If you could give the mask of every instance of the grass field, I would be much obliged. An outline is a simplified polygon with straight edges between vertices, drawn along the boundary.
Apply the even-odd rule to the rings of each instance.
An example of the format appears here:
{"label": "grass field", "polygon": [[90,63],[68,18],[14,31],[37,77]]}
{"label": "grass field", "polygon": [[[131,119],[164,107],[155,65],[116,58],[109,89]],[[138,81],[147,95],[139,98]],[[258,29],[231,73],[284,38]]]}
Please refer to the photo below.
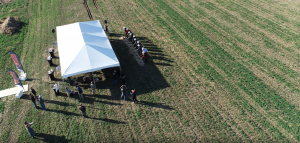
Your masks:
{"label": "grass field", "polygon": [[[0,17],[4,18],[10,15],[19,17],[23,24],[22,28],[19,33],[12,35],[0,35],[1,64],[0,75],[2,79],[0,90],[13,87],[13,81],[5,68],[10,68],[16,71],[12,61],[7,51],[12,50],[18,54],[29,79],[23,83],[34,87],[44,98],[47,111],[34,108],[26,93],[20,100],[12,96],[0,100],[0,142],[183,142],[300,142],[300,96],[300,81],[299,77],[300,45],[299,39],[300,21],[300,5],[299,1],[269,0],[253,0],[249,1],[227,0],[205,0],[201,1],[187,0],[95,0],[99,8],[94,5],[93,0],[87,2],[94,20],[100,20],[101,24],[107,18],[110,31],[109,38],[123,69],[126,73],[126,79],[129,89],[136,89],[140,103],[134,104],[130,101],[124,101],[120,99],[120,80],[118,86],[113,86],[107,70],[96,72],[96,76],[102,79],[97,85],[96,96],[91,95],[89,86],[83,84],[85,100],[79,103],[77,93],[74,98],[67,98],[62,85],[61,90],[61,96],[55,96],[50,86],[59,81],[52,81],[48,78],[47,71],[54,67],[49,67],[46,59],[48,55],[47,49],[51,48],[56,36],[51,33],[50,29],[66,24],[90,20],[82,0],[16,0],[15,2],[0,5],[1,12]],[[142,67],[137,63],[122,40],[123,26],[130,28],[149,52],[149,63]],[[37,134],[37,139],[31,139],[23,125],[24,121],[34,122],[33,128]],[[78,106],[82,102],[87,108],[87,115],[91,118],[82,118]],[[54,63],[59,64],[59,59],[54,59]],[[60,77],[60,73],[55,73],[55,77]]]}

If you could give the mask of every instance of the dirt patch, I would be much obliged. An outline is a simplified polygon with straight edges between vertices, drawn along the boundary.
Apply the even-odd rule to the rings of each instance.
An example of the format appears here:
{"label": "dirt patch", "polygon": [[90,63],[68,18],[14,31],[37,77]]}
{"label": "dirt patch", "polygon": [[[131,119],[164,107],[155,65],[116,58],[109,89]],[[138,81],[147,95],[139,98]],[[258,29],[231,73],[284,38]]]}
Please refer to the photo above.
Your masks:
{"label": "dirt patch", "polygon": [[1,24],[0,29],[0,33],[12,34],[16,32],[17,32],[17,31],[21,26],[20,27],[20,22],[18,21],[13,17],[9,17]]}

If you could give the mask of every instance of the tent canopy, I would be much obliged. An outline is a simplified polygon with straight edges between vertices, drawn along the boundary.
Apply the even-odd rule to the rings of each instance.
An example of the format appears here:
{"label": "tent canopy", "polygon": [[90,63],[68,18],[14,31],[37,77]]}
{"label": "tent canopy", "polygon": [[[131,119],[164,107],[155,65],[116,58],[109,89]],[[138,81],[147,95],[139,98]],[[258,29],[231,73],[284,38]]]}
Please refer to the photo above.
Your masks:
{"label": "tent canopy", "polygon": [[80,22],[67,25],[61,26],[56,27],[57,35],[57,41],[60,60],[62,78],[66,78],[75,75],[84,73],[91,72],[106,68],[121,66],[104,31],[98,19],[97,21]]}

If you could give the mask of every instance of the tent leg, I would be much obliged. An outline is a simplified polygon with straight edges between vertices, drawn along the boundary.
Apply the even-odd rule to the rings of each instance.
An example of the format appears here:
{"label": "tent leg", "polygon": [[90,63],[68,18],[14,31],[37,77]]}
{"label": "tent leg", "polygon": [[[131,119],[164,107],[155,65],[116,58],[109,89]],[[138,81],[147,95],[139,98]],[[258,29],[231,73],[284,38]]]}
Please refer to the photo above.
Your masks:
{"label": "tent leg", "polygon": [[65,86],[64,78],[62,78],[62,82],[64,83],[64,91],[66,88],[66,84]]}

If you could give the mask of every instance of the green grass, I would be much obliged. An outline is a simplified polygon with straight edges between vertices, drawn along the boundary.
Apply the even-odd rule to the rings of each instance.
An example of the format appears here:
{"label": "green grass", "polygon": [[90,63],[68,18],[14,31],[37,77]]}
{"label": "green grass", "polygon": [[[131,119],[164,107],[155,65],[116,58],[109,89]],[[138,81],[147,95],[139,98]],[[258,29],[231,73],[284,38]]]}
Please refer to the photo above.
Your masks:
{"label": "green grass", "polygon": [[[203,2],[191,1],[153,0],[135,0],[131,2],[124,0],[97,0],[100,12],[96,9],[91,0],[87,1],[93,17],[101,22],[106,18],[109,22],[109,27],[112,34],[108,36],[127,76],[128,89],[136,89],[140,103],[134,103],[120,100],[120,88],[110,84],[110,78],[101,72],[96,74],[104,80],[97,84],[97,96],[91,96],[89,87],[84,89],[85,101],[80,102],[77,95],[73,98],[68,98],[64,96],[55,96],[49,87],[56,81],[49,81],[46,71],[50,69],[44,59],[48,55],[47,50],[56,39],[49,30],[57,26],[80,21],[88,21],[87,13],[81,0],[70,1],[50,0],[34,0],[26,1],[18,0],[12,3],[0,5],[1,9],[12,13],[2,13],[0,16],[5,17],[10,14],[18,16],[26,23],[18,34],[0,36],[2,51],[12,50],[20,55],[22,63],[29,77],[34,80],[23,82],[34,86],[46,101],[46,106],[49,111],[35,110],[25,94],[23,99],[8,98],[0,103],[0,112],[7,116],[1,120],[0,131],[1,140],[5,142],[146,142],[175,142],[183,140],[189,142],[294,142],[299,141],[299,102],[298,95],[300,91],[297,71],[299,58],[297,46],[299,21],[297,14],[292,12],[296,7],[283,1],[259,1],[211,0]],[[129,27],[149,51],[150,56],[148,65],[140,67],[128,52],[126,45],[120,39],[123,26]],[[1,83],[3,89],[13,86],[11,78],[6,72],[6,68],[15,68],[8,54],[2,53],[0,74],[3,79]],[[38,140],[29,139],[26,131],[21,124],[25,121],[35,122],[33,127],[38,135]],[[81,118],[78,109],[80,103],[84,104],[87,108],[88,119]],[[59,65],[59,60],[53,61]]]}

